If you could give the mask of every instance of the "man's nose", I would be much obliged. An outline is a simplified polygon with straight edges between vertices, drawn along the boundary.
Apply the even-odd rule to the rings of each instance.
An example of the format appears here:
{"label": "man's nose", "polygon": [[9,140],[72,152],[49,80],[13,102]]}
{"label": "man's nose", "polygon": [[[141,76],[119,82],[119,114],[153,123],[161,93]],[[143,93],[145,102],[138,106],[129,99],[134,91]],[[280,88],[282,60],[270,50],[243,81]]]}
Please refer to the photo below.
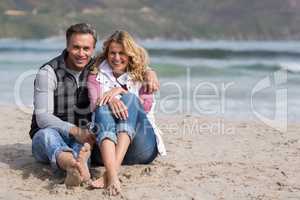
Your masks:
{"label": "man's nose", "polygon": [[84,56],[84,50],[83,49],[79,49],[79,54],[80,56]]}

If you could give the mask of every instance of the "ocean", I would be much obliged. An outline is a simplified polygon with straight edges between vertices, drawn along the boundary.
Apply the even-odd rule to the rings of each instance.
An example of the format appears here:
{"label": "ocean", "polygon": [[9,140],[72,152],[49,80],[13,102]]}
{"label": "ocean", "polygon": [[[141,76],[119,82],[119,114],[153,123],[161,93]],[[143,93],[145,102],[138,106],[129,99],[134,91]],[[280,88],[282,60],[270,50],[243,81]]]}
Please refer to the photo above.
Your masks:
{"label": "ocean", "polygon": [[[179,41],[168,41],[160,39],[151,39],[138,41],[149,51],[152,68],[157,71],[160,81],[160,91],[156,93],[157,104],[155,110],[156,114],[171,115],[179,115],[177,114],[213,117],[222,117],[226,119],[251,120],[259,119],[263,121],[271,121],[275,123],[284,121],[291,122],[298,122],[300,118],[300,91],[297,86],[300,85],[300,42],[294,41],[207,41],[201,40]],[[38,68],[46,61],[58,55],[65,46],[64,38],[47,38],[49,39],[36,40],[0,39],[0,72],[1,76],[0,83],[0,105],[12,105],[33,107],[33,81]],[[101,50],[101,40],[97,45],[97,51]]]}

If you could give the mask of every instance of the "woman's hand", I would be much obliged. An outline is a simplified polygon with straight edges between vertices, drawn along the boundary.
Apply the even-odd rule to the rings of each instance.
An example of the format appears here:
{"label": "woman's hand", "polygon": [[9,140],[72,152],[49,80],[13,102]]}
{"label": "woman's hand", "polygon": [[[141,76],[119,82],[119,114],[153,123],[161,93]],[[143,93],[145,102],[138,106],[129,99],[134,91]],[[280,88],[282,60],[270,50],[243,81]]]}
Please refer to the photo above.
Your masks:
{"label": "woman's hand", "polygon": [[120,87],[117,87],[110,90],[111,91],[105,92],[102,96],[102,97],[97,100],[97,105],[100,106],[104,105],[111,101],[114,97],[120,94],[124,94],[128,92],[124,89]]}
{"label": "woman's hand", "polygon": [[145,81],[144,84],[145,92],[152,94],[153,93],[159,90],[160,85],[158,79],[156,72],[151,69],[147,69],[149,70],[146,70],[144,77]]}
{"label": "woman's hand", "polygon": [[120,100],[116,98],[112,98],[108,103],[109,106],[114,116],[118,119],[126,120],[128,117],[128,110],[125,104]]}

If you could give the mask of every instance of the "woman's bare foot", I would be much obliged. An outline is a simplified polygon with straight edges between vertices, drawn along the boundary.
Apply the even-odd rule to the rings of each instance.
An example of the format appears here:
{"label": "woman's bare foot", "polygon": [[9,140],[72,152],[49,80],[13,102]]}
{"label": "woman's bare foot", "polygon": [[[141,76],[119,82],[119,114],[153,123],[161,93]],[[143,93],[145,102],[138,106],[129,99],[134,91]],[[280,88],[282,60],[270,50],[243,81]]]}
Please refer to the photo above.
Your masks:
{"label": "woman's bare foot", "polygon": [[108,173],[104,172],[104,174],[99,178],[94,181],[91,182],[90,186],[94,189],[101,189],[106,188],[107,184],[107,176],[106,174]]}
{"label": "woman's bare foot", "polygon": [[91,177],[88,166],[87,162],[91,154],[91,148],[90,144],[86,143],[85,143],[83,147],[81,149],[78,156],[77,160],[76,165],[78,169],[83,182],[87,182],[89,181]]}
{"label": "woman's bare foot", "polygon": [[105,188],[105,192],[104,193],[109,196],[115,196],[121,194],[121,184],[118,177],[116,176],[108,176],[110,175],[106,172],[104,172],[103,176],[94,181],[91,182],[90,186],[94,189],[101,189]]}
{"label": "woman's bare foot", "polygon": [[121,194],[121,184],[118,177],[114,178],[113,180],[111,180],[110,184],[106,187],[105,194],[109,196],[116,196],[120,194]]}

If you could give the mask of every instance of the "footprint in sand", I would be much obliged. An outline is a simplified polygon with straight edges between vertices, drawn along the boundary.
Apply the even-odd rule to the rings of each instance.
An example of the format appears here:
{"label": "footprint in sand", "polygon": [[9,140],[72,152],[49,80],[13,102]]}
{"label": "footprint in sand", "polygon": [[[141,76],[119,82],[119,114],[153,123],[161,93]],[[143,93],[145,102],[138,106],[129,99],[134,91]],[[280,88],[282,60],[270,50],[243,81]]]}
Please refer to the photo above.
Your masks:
{"label": "footprint in sand", "polygon": [[141,171],[141,175],[144,176],[151,176],[152,169],[150,168],[152,167],[147,167],[145,168]]}

